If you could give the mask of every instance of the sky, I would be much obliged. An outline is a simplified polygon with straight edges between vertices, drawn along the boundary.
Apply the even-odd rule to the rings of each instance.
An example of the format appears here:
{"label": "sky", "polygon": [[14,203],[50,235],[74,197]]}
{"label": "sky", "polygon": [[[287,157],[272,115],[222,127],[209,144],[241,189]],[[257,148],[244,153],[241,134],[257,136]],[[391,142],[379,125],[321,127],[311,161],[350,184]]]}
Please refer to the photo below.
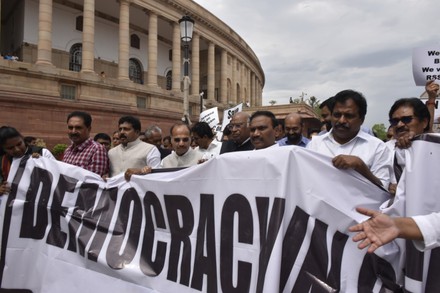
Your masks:
{"label": "sky", "polygon": [[418,47],[440,47],[440,0],[307,0],[303,1],[289,0],[194,0],[199,4],[216,16],[234,30],[248,43],[259,59],[265,74],[265,84],[263,90],[263,105],[269,105],[270,100],[277,100],[277,105],[289,103],[289,98],[299,98],[303,92],[305,98],[313,96],[322,101],[344,89],[351,89],[361,92],[367,100],[368,106],[365,124],[371,126],[378,123],[383,123],[388,127],[388,112],[395,99],[406,97],[419,97],[424,91],[424,86],[415,86],[412,70],[412,49]]}

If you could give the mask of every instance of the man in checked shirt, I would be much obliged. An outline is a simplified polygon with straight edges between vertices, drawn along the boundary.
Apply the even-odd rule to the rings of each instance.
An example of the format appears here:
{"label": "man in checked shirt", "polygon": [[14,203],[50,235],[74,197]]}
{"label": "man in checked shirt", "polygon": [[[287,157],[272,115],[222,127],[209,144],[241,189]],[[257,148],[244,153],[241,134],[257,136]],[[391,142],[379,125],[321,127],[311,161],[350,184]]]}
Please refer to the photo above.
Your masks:
{"label": "man in checked shirt", "polygon": [[94,141],[90,136],[91,126],[92,120],[91,115],[85,112],[78,111],[74,111],[67,116],[68,135],[72,143],[66,150],[63,158],[63,162],[78,166],[93,172],[101,176],[108,174],[109,168],[109,162],[106,149],[100,144]]}

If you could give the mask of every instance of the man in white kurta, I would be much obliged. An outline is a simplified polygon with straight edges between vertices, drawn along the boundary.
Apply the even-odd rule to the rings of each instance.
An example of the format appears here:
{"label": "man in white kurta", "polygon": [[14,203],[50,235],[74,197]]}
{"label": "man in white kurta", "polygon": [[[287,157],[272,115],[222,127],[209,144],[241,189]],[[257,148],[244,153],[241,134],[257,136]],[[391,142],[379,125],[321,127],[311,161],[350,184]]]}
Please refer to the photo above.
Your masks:
{"label": "man in white kurta", "polygon": [[141,169],[147,166],[152,168],[156,168],[160,167],[160,153],[154,145],[143,142],[138,138],[140,131],[140,122],[137,118],[130,116],[124,116],[119,121],[120,145],[111,149],[108,154],[110,162],[110,176],[114,176],[124,172],[128,169]]}
{"label": "man in white kurta", "polygon": [[187,124],[180,123],[172,126],[170,130],[171,137],[171,141],[173,149],[172,153],[166,157],[162,160],[161,165],[164,168],[189,167],[198,164],[204,154],[190,147],[191,142],[190,133],[190,129]]}

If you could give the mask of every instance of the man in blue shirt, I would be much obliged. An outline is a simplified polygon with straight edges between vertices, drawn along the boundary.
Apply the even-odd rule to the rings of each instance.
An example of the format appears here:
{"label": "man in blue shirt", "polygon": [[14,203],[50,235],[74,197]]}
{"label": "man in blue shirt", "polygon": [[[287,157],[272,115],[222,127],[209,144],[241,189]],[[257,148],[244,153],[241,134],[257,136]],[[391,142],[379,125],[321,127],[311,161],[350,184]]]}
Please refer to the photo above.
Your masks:
{"label": "man in blue shirt", "polygon": [[293,145],[304,147],[309,143],[309,139],[302,135],[303,129],[303,124],[302,119],[300,115],[296,113],[291,113],[286,116],[285,121],[285,137],[277,142],[280,146]]}

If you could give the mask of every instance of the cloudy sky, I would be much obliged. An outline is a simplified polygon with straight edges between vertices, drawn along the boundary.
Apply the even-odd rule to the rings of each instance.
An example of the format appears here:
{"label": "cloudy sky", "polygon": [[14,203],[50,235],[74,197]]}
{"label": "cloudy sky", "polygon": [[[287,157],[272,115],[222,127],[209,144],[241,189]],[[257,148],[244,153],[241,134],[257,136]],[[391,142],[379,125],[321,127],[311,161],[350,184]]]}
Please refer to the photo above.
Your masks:
{"label": "cloudy sky", "polygon": [[343,89],[353,89],[363,93],[368,103],[366,123],[371,126],[377,123],[383,123],[388,127],[388,111],[394,100],[402,97],[419,96],[425,89],[415,85],[412,73],[412,49],[416,47],[435,46],[440,47],[440,0],[434,0],[306,0],[302,1],[288,0],[194,0],[215,15],[238,33],[251,47],[258,57],[265,73],[266,81],[263,92],[263,104],[268,105],[269,100],[276,100],[278,105],[289,103],[289,97],[298,98],[303,91],[307,97],[314,96],[322,101]]}

